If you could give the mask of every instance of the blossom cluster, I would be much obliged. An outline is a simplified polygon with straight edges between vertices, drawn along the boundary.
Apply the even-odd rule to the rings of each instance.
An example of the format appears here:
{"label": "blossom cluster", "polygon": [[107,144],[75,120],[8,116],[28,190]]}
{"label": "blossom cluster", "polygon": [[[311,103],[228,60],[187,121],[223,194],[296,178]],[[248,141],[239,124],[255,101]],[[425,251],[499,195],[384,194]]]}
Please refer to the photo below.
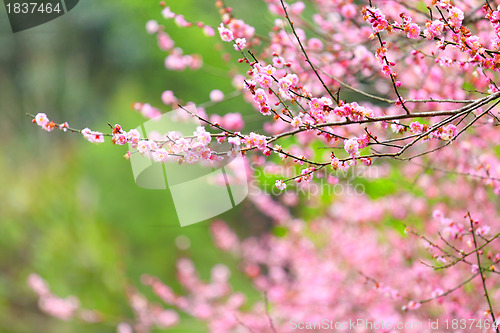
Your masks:
{"label": "blossom cluster", "polygon": [[66,132],[69,126],[67,122],[58,125],[52,121],[51,122],[45,113],[39,113],[33,118],[32,122],[43,128],[45,130],[49,132],[53,131],[56,127]]}
{"label": "blossom cluster", "polygon": [[[218,142],[229,142],[246,150],[258,149],[268,156],[277,153],[283,159],[289,158],[301,165],[306,161],[315,168],[329,164],[335,168],[355,165],[358,159],[368,166],[379,156],[399,154],[390,151],[398,145],[384,143],[393,139],[388,134],[380,131],[390,127],[395,134],[404,134],[408,129],[420,139],[410,144],[427,143],[433,137],[448,142],[462,132],[454,121],[441,126],[440,122],[428,125],[413,120],[418,115],[408,117],[410,121],[404,125],[397,117],[398,108],[384,107],[366,102],[346,101],[333,94],[328,85],[351,88],[356,92],[361,91],[337,79],[337,75],[344,75],[343,80],[350,80],[358,71],[365,77],[375,77],[374,87],[391,86],[397,98],[392,103],[409,113],[408,104],[399,91],[403,81],[409,83],[408,95],[418,97],[414,103],[414,111],[429,111],[436,107],[441,108],[451,103],[439,102],[439,90],[433,89],[433,84],[449,74],[448,54],[467,53],[469,60],[456,56],[454,61],[467,73],[487,62],[486,68],[493,65],[496,55],[478,59],[475,53],[483,55],[481,39],[463,27],[464,11],[446,1],[431,3],[440,16],[422,23],[420,17],[403,5],[385,8],[367,7],[359,8],[352,3],[338,5],[343,18],[323,18],[318,14],[313,17],[318,26],[326,32],[345,36],[344,44],[347,48],[331,52],[327,42],[317,37],[308,38],[301,17],[306,4],[299,2],[292,5],[289,10],[278,1],[269,1],[270,12],[294,16],[294,23],[286,16],[293,30],[291,34],[286,31],[286,20],[277,19],[268,45],[260,60],[252,53],[245,54],[245,49],[263,43],[255,33],[255,29],[242,20],[233,17],[232,10],[221,3],[217,4],[223,19],[217,30],[221,41],[233,43],[235,51],[243,56],[238,62],[248,64],[246,76],[238,74],[232,79],[235,85],[262,115],[273,119],[263,127],[270,134],[242,133],[243,121],[233,116],[207,115],[203,110],[199,118],[221,133],[217,137]],[[219,159],[207,146],[208,138],[205,133],[205,138],[185,150],[186,144],[183,140],[177,142],[166,137],[162,140],[141,140],[139,153],[149,155],[159,162],[176,155],[189,163],[209,159]],[[303,145],[316,137],[328,145],[342,139],[347,156],[323,161],[306,160],[280,145],[280,152],[266,143],[285,136],[295,135]],[[393,49],[393,43],[382,34],[393,31],[406,33],[407,38],[432,41],[405,60],[407,66],[413,66],[421,71],[432,63],[443,63],[442,69],[430,68],[432,76],[419,87],[415,86],[416,74],[409,70],[399,76],[396,72],[397,63],[393,61],[402,50]],[[155,21],[149,21],[146,26],[148,32],[158,36],[160,48],[170,52],[166,60],[169,68],[182,69],[191,62],[179,59],[183,52],[175,47],[164,27]],[[174,19],[179,27],[198,26],[210,37],[214,29],[201,22],[194,24],[165,6],[163,13],[165,18]],[[361,146],[348,137],[359,137],[359,127],[352,126],[339,132],[335,126],[343,124],[378,125],[368,131],[378,133],[365,137]],[[131,142],[135,148],[139,143],[137,133],[113,133],[112,142],[120,145]],[[150,119],[161,115],[160,109],[145,103],[135,103],[134,108]],[[350,39],[350,35],[362,40],[379,39],[380,44],[371,55],[365,45],[357,45],[349,52],[347,46],[356,45],[356,38]],[[180,102],[171,90],[162,94],[164,104],[174,107]],[[82,132],[90,142],[102,142],[105,136],[85,128]],[[362,154],[357,153],[368,145],[378,146],[387,152]],[[356,30],[349,20],[367,21],[373,30],[370,35],[362,23]],[[479,88],[488,77],[476,69],[473,73]],[[223,92],[214,89],[209,98],[216,103],[223,100]],[[486,18],[494,24],[497,12],[484,8]],[[421,58],[433,47],[441,51],[433,53],[433,62]],[[48,130],[55,127],[42,119],[38,121]],[[298,48],[307,53],[297,56],[290,48]],[[326,62],[339,61],[342,67],[333,67]],[[431,91],[435,94],[428,102],[422,102]],[[447,87],[458,88],[459,78],[455,84],[448,82]],[[394,115],[394,120],[375,120]],[[383,67],[377,77],[377,62]],[[414,136],[408,135],[400,141],[411,140]],[[194,105],[186,105],[187,109],[199,109]],[[353,59],[349,62],[339,60],[348,57]],[[389,83],[383,76],[390,76]],[[442,50],[443,46],[453,50]],[[280,182],[277,187],[284,188]],[[382,136],[385,140],[376,140]]]}
{"label": "blossom cluster", "polygon": [[87,322],[98,322],[101,320],[99,316],[95,311],[86,310],[80,308],[80,302],[76,296],[69,296],[65,298],[58,297],[51,292],[49,287],[45,280],[37,274],[34,273],[29,275],[27,281],[28,285],[39,297],[38,303],[41,310],[48,315],[64,320],[69,320],[78,315],[83,320]]}

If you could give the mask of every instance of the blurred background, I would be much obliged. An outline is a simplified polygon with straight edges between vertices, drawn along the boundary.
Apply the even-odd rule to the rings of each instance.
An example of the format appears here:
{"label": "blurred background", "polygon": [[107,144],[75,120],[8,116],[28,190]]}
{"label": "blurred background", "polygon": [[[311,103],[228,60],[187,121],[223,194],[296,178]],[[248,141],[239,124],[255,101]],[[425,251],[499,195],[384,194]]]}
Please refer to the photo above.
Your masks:
{"label": "blurred background", "polygon": [[[35,28],[14,34],[10,30],[5,9],[0,9],[0,260],[0,332],[116,332],[116,326],[57,320],[41,313],[37,306],[37,296],[26,285],[27,276],[34,271],[48,281],[54,294],[64,297],[75,294],[84,308],[97,310],[119,320],[125,316],[133,316],[125,295],[127,285],[137,286],[141,292],[155,299],[149,289],[141,286],[140,278],[143,273],[157,276],[181,293],[175,277],[175,260],[185,255],[192,258],[204,279],[208,279],[211,267],[219,261],[234,269],[236,263],[232,257],[215,249],[208,230],[209,221],[184,228],[180,228],[168,191],[143,190],[135,185],[129,162],[123,158],[126,148],[107,143],[96,146],[85,141],[81,135],[55,131],[49,134],[32,124],[26,113],[44,112],[57,123],[68,121],[71,127],[109,132],[108,123],[119,123],[127,130],[139,126],[145,119],[130,107],[133,102],[146,102],[161,107],[161,92],[172,89],[183,101],[206,102],[211,89],[219,89],[226,93],[234,91],[226,71],[231,67],[221,59],[221,44],[218,37],[205,37],[198,28],[179,28],[171,21],[164,20],[157,0],[132,0],[110,1],[85,0],[62,17]],[[155,18],[187,54],[200,53],[208,69],[199,71],[168,72],[163,65],[166,54],[157,47],[156,36],[146,34],[145,23]],[[184,0],[166,4],[192,21],[202,21],[214,27],[218,26],[220,19],[213,1]],[[242,210],[251,211],[251,204],[244,202],[238,208],[221,216],[242,235],[257,232],[247,222],[257,225],[262,216],[240,215]],[[272,18],[261,15],[264,3],[237,2],[235,15],[258,28],[271,25]],[[239,97],[210,109],[207,113],[256,112]],[[260,298],[244,275],[233,269],[232,284],[255,299]],[[204,325],[182,315],[182,324],[170,332],[206,332]],[[174,244],[180,235],[188,237],[192,246],[182,251]]]}

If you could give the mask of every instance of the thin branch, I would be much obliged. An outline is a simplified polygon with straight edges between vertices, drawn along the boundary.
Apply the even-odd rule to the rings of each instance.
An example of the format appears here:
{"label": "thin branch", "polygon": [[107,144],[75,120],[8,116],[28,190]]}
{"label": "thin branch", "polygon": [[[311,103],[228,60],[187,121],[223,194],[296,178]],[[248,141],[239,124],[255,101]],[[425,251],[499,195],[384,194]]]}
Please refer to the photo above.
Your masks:
{"label": "thin branch", "polygon": [[[485,297],[487,301],[489,308],[489,310],[492,320],[493,323],[496,323],[495,314],[493,310],[492,306],[488,292],[485,280],[485,277],[482,269],[479,269],[479,274],[480,274]],[[474,243],[475,248],[477,248],[478,247],[476,238],[474,230],[474,224],[470,212],[468,212],[467,215],[469,219],[471,228],[471,231]],[[479,268],[481,268],[480,256],[478,251],[476,251],[477,263]],[[499,329],[497,325],[494,330],[498,333],[499,333]]]}
{"label": "thin branch", "polygon": [[272,319],[269,312],[268,306],[269,306],[268,302],[267,293],[264,293],[265,309],[267,318],[268,318],[271,329],[274,333],[278,333],[277,332]]}
{"label": "thin branch", "polygon": [[302,43],[295,30],[294,25],[289,16],[287,10],[286,5],[285,5],[283,0],[280,0],[281,4],[282,7],[285,13],[285,16],[291,28],[293,33],[296,38],[301,49],[303,54],[304,54],[306,60],[309,64],[311,68],[314,72],[326,91],[334,101],[338,104],[339,102],[338,98],[334,96],[329,88],[328,88],[316,69],[309,58],[309,57],[302,44]]}

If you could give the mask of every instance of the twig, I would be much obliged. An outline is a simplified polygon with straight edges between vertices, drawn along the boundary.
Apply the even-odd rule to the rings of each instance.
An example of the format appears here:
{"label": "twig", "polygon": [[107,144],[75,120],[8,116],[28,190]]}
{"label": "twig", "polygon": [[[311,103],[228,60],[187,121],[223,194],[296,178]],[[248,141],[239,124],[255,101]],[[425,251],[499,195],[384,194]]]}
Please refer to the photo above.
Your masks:
{"label": "twig", "polygon": [[287,9],[285,5],[283,0],[280,0],[281,4],[282,7],[285,13],[285,16],[291,28],[293,33],[296,38],[301,49],[303,54],[304,54],[306,60],[309,64],[311,68],[314,72],[326,91],[334,101],[338,104],[339,102],[338,98],[334,96],[330,89],[328,88],[316,69],[309,58],[309,57],[302,44],[302,43],[295,30],[293,23],[290,18],[288,14]]}
{"label": "twig", "polygon": [[271,329],[274,333],[278,333],[277,332],[272,319],[269,312],[268,308],[268,304],[267,293],[264,293],[265,309],[267,318],[268,318]]}
{"label": "twig", "polygon": [[[490,299],[485,281],[485,277],[482,268],[481,270],[481,265],[479,251],[476,251],[477,262],[479,269],[479,274],[480,274],[485,297],[487,301],[489,308],[489,310],[492,320],[493,323],[496,323],[495,315],[492,306]],[[474,243],[476,250],[478,246],[474,230],[474,225],[470,212],[468,212],[467,215],[469,219],[471,228],[471,231]],[[497,325],[495,325],[495,332],[499,333],[499,329]]]}

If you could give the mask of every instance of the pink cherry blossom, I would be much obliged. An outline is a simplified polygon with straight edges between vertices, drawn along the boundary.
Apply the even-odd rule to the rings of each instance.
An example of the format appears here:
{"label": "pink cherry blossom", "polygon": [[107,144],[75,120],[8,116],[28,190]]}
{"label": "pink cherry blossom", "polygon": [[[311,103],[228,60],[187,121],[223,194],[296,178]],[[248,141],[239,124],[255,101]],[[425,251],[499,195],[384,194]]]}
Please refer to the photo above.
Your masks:
{"label": "pink cherry blossom", "polygon": [[412,23],[408,26],[407,31],[407,37],[410,38],[415,39],[419,37],[420,33],[420,28],[417,24],[413,23]]}
{"label": "pink cherry blossom", "polygon": [[359,144],[357,139],[349,139],[344,141],[344,148],[347,153],[352,156],[356,156],[358,152],[359,148]]}
{"label": "pink cherry blossom", "polygon": [[277,180],[275,184],[276,188],[278,188],[280,190],[285,190],[287,186],[283,181],[284,180]]}
{"label": "pink cherry blossom", "polygon": [[211,91],[209,96],[211,101],[214,102],[220,102],[224,100],[224,93],[221,91],[217,89],[215,89]]}
{"label": "pink cherry blossom", "polygon": [[253,99],[255,102],[261,106],[266,104],[268,99],[266,94],[264,90],[262,89],[257,89],[255,92]]}
{"label": "pink cherry blossom", "polygon": [[239,51],[240,50],[244,50],[246,47],[246,39],[244,38],[238,38],[235,40],[235,44],[234,46],[235,50]]}
{"label": "pink cherry blossom", "polygon": [[234,40],[234,36],[232,32],[232,31],[225,27],[224,26],[222,22],[218,28],[221,39],[226,42],[230,42]]}
{"label": "pink cherry blossom", "polygon": [[49,120],[45,113],[39,113],[35,116],[35,120],[37,124],[38,125],[42,127],[49,123]]}
{"label": "pink cherry blossom", "polygon": [[153,20],[149,20],[146,24],[146,29],[149,34],[153,34],[157,32],[160,28],[160,27],[157,21]]}

